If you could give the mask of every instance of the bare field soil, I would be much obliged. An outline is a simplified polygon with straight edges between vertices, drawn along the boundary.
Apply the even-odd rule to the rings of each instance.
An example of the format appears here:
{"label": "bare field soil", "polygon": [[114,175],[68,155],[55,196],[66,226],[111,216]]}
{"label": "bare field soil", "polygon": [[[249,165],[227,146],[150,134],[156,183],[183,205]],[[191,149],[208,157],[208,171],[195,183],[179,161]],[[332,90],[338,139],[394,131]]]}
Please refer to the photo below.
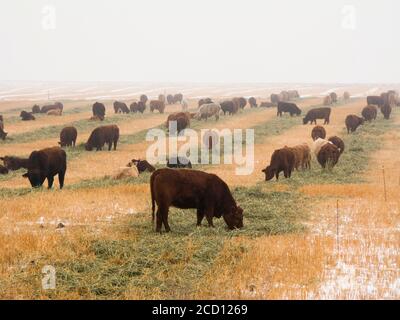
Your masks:
{"label": "bare field soil", "polygon": [[[235,174],[236,165],[195,165],[194,168],[217,174],[227,182],[235,198],[244,209],[244,226],[242,230],[228,231],[222,219],[215,219],[216,228],[195,227],[196,217],[194,210],[170,209],[171,234],[156,234],[152,225],[148,172],[137,178],[115,180],[109,177],[133,158],[144,158],[150,142],[145,141],[147,130],[154,128],[164,128],[167,114],[181,110],[179,104],[167,106],[165,115],[147,111],[142,115],[115,115],[112,108],[113,96],[120,94],[127,103],[137,99],[140,91],[148,92],[150,99],[164,92],[187,92],[190,111],[196,111],[198,98],[210,96],[218,101],[234,96],[256,96],[265,101],[269,100],[269,93],[279,91],[281,87],[223,86],[176,87],[157,90],[150,86],[102,86],[94,84],[84,88],[75,88],[67,100],[68,92],[54,92],[54,100],[64,101],[65,113],[60,117],[40,115],[36,121],[22,122],[17,118],[22,109],[28,110],[35,102],[23,96],[0,101],[0,112],[4,117],[9,139],[0,142],[0,156],[8,155],[27,156],[36,149],[57,145],[61,128],[73,124],[78,128],[77,148],[67,148],[68,164],[65,189],[59,191],[57,178],[53,190],[31,189],[22,169],[0,178],[0,299],[306,299],[400,299],[400,204],[398,195],[400,191],[400,108],[394,108],[391,119],[385,121],[380,113],[377,120],[363,125],[353,134],[348,135],[344,127],[344,119],[349,114],[360,114],[367,101],[359,95],[386,90],[384,86],[326,86],[298,86],[305,96],[296,102],[303,111],[301,117],[276,117],[276,108],[247,108],[233,116],[221,116],[220,120],[191,121],[191,128],[197,131],[204,129],[254,129],[255,139],[254,153],[255,161],[253,174],[241,176]],[[311,146],[311,125],[302,125],[302,118],[308,109],[321,105],[323,95],[332,88],[340,94],[347,90],[355,94],[351,100],[332,106],[331,123],[324,126],[328,136],[338,135],[343,138],[346,148],[334,170],[323,170],[313,157],[311,171],[295,171],[290,179],[266,182],[261,170],[268,165],[273,150],[306,142]],[[120,127],[121,137],[117,151],[85,152],[83,145],[90,133],[99,123],[90,122],[91,106],[95,100],[106,101],[107,111],[106,123],[115,123]],[[47,265],[54,266],[56,273],[56,289],[46,290],[42,287],[42,268]],[[29,88],[20,93],[30,95]]]}

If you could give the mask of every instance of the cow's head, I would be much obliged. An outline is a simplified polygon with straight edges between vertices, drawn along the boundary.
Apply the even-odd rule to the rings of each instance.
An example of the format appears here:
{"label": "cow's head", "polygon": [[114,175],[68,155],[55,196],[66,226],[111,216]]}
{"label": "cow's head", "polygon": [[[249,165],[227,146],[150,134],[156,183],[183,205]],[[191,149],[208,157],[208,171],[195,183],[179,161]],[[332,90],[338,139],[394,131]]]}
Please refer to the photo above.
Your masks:
{"label": "cow's head", "polygon": [[308,121],[307,117],[304,117],[303,119],[303,123],[304,125],[308,123]]}
{"label": "cow's head", "polygon": [[223,217],[230,230],[232,230],[236,228],[242,228],[243,226],[243,210],[241,207],[237,206],[232,206],[231,212],[228,214],[223,215]]}
{"label": "cow's head", "polygon": [[33,188],[37,188],[42,186],[44,182],[46,177],[45,176],[40,169],[29,169],[28,172],[22,175],[24,178],[28,178]]}
{"label": "cow's head", "polygon": [[265,173],[265,181],[269,181],[270,180],[274,177],[275,173],[275,171],[271,166],[267,166],[266,168],[261,171]]}
{"label": "cow's head", "polygon": [[92,151],[93,150],[93,146],[89,143],[86,143],[85,146],[85,150],[88,151]]}
{"label": "cow's head", "polygon": [[141,160],[139,159],[133,159],[127,164],[127,168],[128,167],[136,166],[136,168]]}

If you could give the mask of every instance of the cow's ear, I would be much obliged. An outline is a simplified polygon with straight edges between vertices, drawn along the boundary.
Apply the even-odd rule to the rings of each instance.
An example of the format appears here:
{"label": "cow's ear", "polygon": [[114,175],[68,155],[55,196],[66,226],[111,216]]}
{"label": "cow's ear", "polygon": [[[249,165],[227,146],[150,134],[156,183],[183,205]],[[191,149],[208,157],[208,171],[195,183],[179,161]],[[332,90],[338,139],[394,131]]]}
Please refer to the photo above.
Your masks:
{"label": "cow's ear", "polygon": [[22,177],[27,178],[28,178],[28,173],[26,173],[22,175]]}

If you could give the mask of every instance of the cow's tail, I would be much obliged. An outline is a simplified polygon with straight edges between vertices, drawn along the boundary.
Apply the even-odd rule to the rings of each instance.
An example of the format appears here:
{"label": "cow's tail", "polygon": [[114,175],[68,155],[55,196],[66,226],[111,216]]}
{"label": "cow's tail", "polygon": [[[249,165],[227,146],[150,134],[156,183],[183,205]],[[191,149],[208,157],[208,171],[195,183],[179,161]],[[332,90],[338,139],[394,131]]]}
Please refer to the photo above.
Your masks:
{"label": "cow's tail", "polygon": [[152,221],[154,224],[155,216],[155,207],[154,190],[154,174],[152,174],[150,180],[150,185],[152,208]]}

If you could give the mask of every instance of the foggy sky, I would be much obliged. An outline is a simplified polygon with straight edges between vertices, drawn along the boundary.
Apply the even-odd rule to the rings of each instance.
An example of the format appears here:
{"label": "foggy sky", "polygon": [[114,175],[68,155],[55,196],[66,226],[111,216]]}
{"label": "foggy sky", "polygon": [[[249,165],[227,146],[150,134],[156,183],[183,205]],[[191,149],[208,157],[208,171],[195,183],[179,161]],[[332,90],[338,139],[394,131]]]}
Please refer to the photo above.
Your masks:
{"label": "foggy sky", "polygon": [[[399,1],[393,0],[376,1],[308,0],[297,1],[293,0],[122,0],[0,0],[0,80],[69,81],[210,82],[287,82],[400,83]],[[55,20],[51,13],[55,9]]]}

